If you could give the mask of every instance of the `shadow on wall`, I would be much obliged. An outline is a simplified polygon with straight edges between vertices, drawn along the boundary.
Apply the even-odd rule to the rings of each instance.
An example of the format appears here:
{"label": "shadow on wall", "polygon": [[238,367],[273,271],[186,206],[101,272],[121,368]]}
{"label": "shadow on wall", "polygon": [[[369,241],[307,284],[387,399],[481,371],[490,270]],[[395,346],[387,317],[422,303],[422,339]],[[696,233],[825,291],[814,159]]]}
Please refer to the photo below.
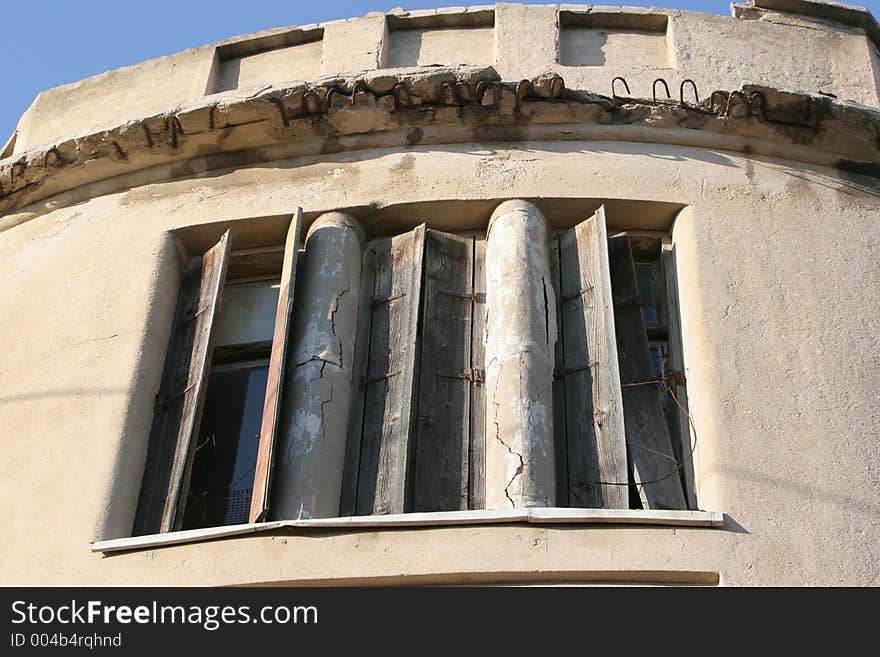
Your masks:
{"label": "shadow on wall", "polygon": [[561,64],[569,66],[604,66],[606,62],[606,48],[608,37],[607,33],[590,30],[579,30],[576,39],[571,33],[575,30],[563,30],[561,34],[559,60]]}
{"label": "shadow on wall", "polygon": [[241,58],[236,58],[222,62],[219,66],[220,70],[215,88],[209,88],[206,93],[214,93],[237,89],[239,86],[241,67]]}
{"label": "shadow on wall", "polygon": [[185,259],[182,247],[172,234],[164,233],[152,277],[152,285],[145,298],[147,309],[134,377],[130,386],[126,391],[128,401],[116,450],[116,456],[104,496],[105,508],[100,510],[93,532],[97,540],[130,536],[144,471],[148,441],[153,417],[154,403],[158,391]]}
{"label": "shadow on wall", "polygon": [[387,67],[393,68],[418,66],[422,48],[423,34],[423,30],[404,30],[392,33],[392,46],[389,50]]}
{"label": "shadow on wall", "polygon": [[865,195],[880,199],[880,180],[871,176],[852,172],[841,169],[833,169],[839,175],[829,175],[817,167],[811,167],[804,165],[799,168],[794,168],[788,165],[753,156],[748,161],[746,165],[746,172],[750,180],[753,175],[752,168],[756,166],[782,173],[800,180],[810,185],[815,185],[854,197]]}
{"label": "shadow on wall", "polygon": [[805,500],[815,499],[841,508],[851,512],[856,509],[876,518],[880,518],[880,508],[875,504],[873,507],[868,499],[860,499],[835,491],[820,487],[806,479],[800,481],[796,479],[779,477],[756,473],[740,468],[724,467],[719,470],[719,475],[726,476],[741,482],[745,481],[751,484],[764,484],[774,492],[780,493],[780,497],[786,498],[802,506]]}
{"label": "shadow on wall", "polygon": [[83,396],[96,397],[103,397],[124,394],[128,392],[128,388],[120,387],[116,388],[73,388],[17,394],[7,397],[0,397],[0,405],[4,405],[43,399],[62,398],[70,398]]}

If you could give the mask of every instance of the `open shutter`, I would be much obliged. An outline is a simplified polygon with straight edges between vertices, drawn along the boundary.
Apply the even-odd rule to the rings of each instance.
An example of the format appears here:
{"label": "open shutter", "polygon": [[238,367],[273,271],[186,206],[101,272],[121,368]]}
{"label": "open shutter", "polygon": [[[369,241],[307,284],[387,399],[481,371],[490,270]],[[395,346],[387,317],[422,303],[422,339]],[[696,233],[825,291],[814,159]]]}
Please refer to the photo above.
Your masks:
{"label": "open shutter", "polygon": [[[486,438],[485,434],[486,408],[485,386],[474,384],[470,386],[470,430],[469,453],[469,509],[485,509],[485,490]],[[471,329],[471,363],[474,370],[478,369],[484,379],[485,358],[486,306],[485,267],[486,239],[479,239],[474,242],[473,281],[474,302]]]}
{"label": "open shutter", "polygon": [[609,239],[610,270],[614,299],[614,315],[628,454],[634,478],[644,509],[687,509],[680,477],[658,391],[659,384],[652,366],[629,238],[624,236]]}
{"label": "open shutter", "polygon": [[302,224],[302,209],[298,208],[292,220],[287,234],[282,263],[282,271],[264,403],[249,519],[251,523],[264,521],[268,510],[270,489],[281,404],[281,399],[292,320],[299,248]]}
{"label": "open shutter", "polygon": [[[482,447],[484,431],[482,423],[472,424],[473,405],[480,405],[482,373],[482,332],[474,333],[475,321],[480,322],[485,300],[474,288],[482,283],[475,279],[475,240],[428,229],[426,236],[419,397],[416,440],[414,502],[414,511],[468,510],[472,487],[479,488],[480,482],[471,482],[471,463],[485,459]],[[475,353],[474,342],[481,348]]]}
{"label": "open shutter", "polygon": [[597,508],[628,508],[627,468],[624,420],[615,336],[615,312],[612,300],[607,234],[604,209],[600,208],[593,217],[560,234],[551,249],[551,264],[556,287],[558,334],[554,391],[554,425],[559,503],[574,507]]}
{"label": "open shutter", "polygon": [[194,441],[198,433],[206,387],[206,381],[213,350],[212,326],[219,306],[228,262],[230,237],[227,230],[218,243],[202,256],[195,257],[188,262],[184,271],[152,424],[144,475],[133,531],[135,536],[178,529],[182,520],[194,450]]}
{"label": "open shutter", "polygon": [[355,359],[362,375],[353,399],[346,480],[343,489],[342,513],[351,514],[352,510],[360,515],[402,513],[411,510],[412,500],[414,441],[418,401],[417,396],[419,352],[418,326],[426,228],[422,225],[411,232],[388,239],[379,240],[367,246],[359,314],[359,333]]}
{"label": "open shutter", "polygon": [[[664,271],[667,295],[669,350],[669,358],[668,369],[672,371],[685,372],[684,365],[679,312],[677,271],[675,250],[672,245],[662,247],[661,260]],[[694,454],[690,453],[693,448],[689,419],[687,414],[688,406],[687,391],[683,378],[667,382],[676,398],[673,412],[678,424],[678,442],[684,465],[682,469],[682,480],[689,509],[698,509],[695,493],[694,466]]]}

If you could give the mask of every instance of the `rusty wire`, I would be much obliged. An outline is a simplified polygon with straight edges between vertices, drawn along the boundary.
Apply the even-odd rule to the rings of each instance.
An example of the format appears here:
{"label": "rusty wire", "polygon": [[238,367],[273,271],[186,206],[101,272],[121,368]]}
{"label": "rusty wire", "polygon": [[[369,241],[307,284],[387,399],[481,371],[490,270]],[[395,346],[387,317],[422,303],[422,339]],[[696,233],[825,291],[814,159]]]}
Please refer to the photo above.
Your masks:
{"label": "rusty wire", "polygon": [[636,487],[658,483],[680,472],[693,457],[698,441],[697,431],[691,416],[678,399],[669,383],[671,381],[678,385],[684,385],[684,375],[679,371],[666,372],[666,358],[664,358],[664,367],[661,377],[654,379],[626,384],[621,384],[621,388],[648,385],[661,384],[678,408],[686,417],[693,434],[693,439],[688,454],[679,461],[673,457],[655,452],[643,446],[626,441],[627,446],[638,447],[665,457],[676,462],[677,466],[664,475],[649,481],[625,482],[586,481],[585,484],[604,486],[626,486],[635,485]]}

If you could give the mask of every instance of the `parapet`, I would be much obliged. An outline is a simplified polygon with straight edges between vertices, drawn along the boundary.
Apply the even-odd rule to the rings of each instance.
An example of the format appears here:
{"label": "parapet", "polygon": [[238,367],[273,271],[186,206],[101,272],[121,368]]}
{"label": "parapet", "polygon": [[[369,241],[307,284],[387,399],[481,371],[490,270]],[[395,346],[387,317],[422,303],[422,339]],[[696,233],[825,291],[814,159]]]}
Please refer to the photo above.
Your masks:
{"label": "parapet", "polygon": [[280,28],[230,39],[109,72],[42,92],[22,117],[16,135],[0,156],[15,155],[66,136],[156,113],[208,96],[290,82],[369,71],[432,66],[494,66],[503,80],[515,80],[550,71],[563,75],[570,86],[606,92],[613,77],[623,76],[643,94],[656,77],[693,79],[701,89],[737,88],[743,81],[785,90],[827,94],[869,106],[880,107],[875,76],[880,67],[877,51],[880,29],[867,9],[810,0],[750,0],[749,5],[732,5],[733,18],[685,11],[587,5],[528,5],[508,4],[369,14],[362,18]]}

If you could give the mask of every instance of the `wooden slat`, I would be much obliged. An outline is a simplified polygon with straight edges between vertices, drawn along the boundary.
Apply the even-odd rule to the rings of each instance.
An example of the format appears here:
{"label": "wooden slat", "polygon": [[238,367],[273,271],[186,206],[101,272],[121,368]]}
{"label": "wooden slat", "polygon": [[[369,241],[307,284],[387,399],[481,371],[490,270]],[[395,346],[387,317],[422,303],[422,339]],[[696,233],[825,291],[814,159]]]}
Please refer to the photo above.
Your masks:
{"label": "wooden slat", "polygon": [[229,252],[230,232],[226,231],[217,244],[202,256],[191,259],[184,271],[152,424],[145,469],[133,531],[136,536],[179,529],[192,462],[194,440],[198,432],[212,350],[212,327],[221,298]]}
{"label": "wooden slat", "polygon": [[356,514],[358,483],[360,468],[361,448],[367,387],[362,383],[361,375],[366,376],[369,360],[372,311],[372,302],[375,285],[376,268],[380,253],[384,253],[390,246],[390,239],[383,239],[368,244],[364,251],[358,311],[353,370],[351,401],[347,435],[344,472],[340,505],[340,516],[351,516]]}
{"label": "wooden slat", "polygon": [[[468,509],[485,509],[485,420],[486,414],[485,387],[481,385],[471,385],[470,390],[469,494]],[[471,368],[480,372],[485,379],[485,344],[484,339],[486,327],[485,259],[486,247],[486,239],[474,239],[473,262],[473,289],[475,297],[472,307],[471,336]]]}
{"label": "wooden slat", "polygon": [[563,380],[564,393],[565,437],[568,467],[567,488],[568,504],[573,507],[594,508],[628,508],[627,481],[627,463],[623,408],[617,364],[617,351],[604,211],[601,207],[594,216],[559,236],[559,312],[562,328],[563,356],[556,375]]}
{"label": "wooden slat", "polygon": [[460,377],[471,375],[471,327],[473,308],[471,290],[473,282],[473,240],[431,230],[427,230],[425,249],[419,396],[415,456],[414,511],[446,511],[468,509],[468,478],[471,381]]}
{"label": "wooden slat", "polygon": [[302,225],[302,208],[297,208],[287,233],[282,264],[282,271],[265,395],[249,517],[249,523],[266,521],[269,506],[271,481],[277,437],[286,361],[293,316],[298,256]]}
{"label": "wooden slat", "polygon": [[388,250],[377,250],[371,324],[370,353],[365,380],[366,389],[357,502],[357,511],[361,514],[378,514],[399,513],[412,510],[412,482],[413,440],[417,410],[418,357],[418,325],[425,237],[426,228],[422,225],[411,232],[392,238]]}
{"label": "wooden slat", "polygon": [[[564,376],[555,375],[553,383],[553,404],[554,450],[556,485],[556,505],[560,507],[569,507],[568,454],[566,432],[565,383]],[[557,337],[555,348],[555,368],[558,374],[563,368],[565,349],[565,335],[564,331],[561,286],[560,253],[559,236],[550,242],[550,271],[556,299]]]}
{"label": "wooden slat", "polygon": [[610,269],[614,300],[614,313],[628,455],[643,506],[647,509],[686,509],[686,504],[659,395],[659,384],[649,382],[656,378],[651,362],[629,240],[626,236],[609,239]]}
{"label": "wooden slat", "polygon": [[[666,316],[668,325],[669,369],[685,373],[684,365],[678,297],[678,285],[674,247],[663,247],[661,257],[667,297],[666,304]],[[686,413],[688,408],[687,391],[686,385],[680,385],[669,382],[678,402],[674,411],[678,424],[678,435],[682,458],[686,459],[682,471],[683,484],[689,509],[697,509],[696,491],[694,475],[695,469],[695,454],[691,454],[692,446],[692,439],[690,425]]]}
{"label": "wooden slat", "polygon": [[258,280],[275,279],[283,268],[285,261],[286,248],[278,246],[260,247],[231,252],[227,272],[227,280],[236,282]]}

